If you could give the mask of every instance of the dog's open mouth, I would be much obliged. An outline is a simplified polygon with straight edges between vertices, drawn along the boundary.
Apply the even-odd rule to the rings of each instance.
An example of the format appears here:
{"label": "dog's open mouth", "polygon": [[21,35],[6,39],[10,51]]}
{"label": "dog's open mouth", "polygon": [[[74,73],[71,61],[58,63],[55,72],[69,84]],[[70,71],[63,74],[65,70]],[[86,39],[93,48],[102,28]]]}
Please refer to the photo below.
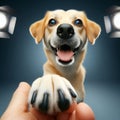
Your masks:
{"label": "dog's open mouth", "polygon": [[61,46],[57,48],[53,48],[52,46],[52,48],[55,52],[56,58],[57,56],[57,61],[58,61],[62,64],[67,65],[71,63],[73,63],[74,59],[74,56],[76,52],[78,49],[78,48],[73,49],[68,45],[61,45]]}

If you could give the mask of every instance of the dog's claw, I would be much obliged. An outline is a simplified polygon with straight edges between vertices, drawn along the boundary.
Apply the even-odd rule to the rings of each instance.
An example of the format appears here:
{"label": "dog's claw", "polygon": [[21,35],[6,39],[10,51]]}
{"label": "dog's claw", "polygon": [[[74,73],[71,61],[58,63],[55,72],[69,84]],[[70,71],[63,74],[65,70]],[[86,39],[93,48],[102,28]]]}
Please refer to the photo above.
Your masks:
{"label": "dog's claw", "polygon": [[31,99],[31,104],[33,105],[35,103],[38,91],[36,91],[38,90],[34,91]]}
{"label": "dog's claw", "polygon": [[41,104],[40,102],[39,109],[43,112],[47,112],[48,111],[49,99],[49,94],[48,93],[44,93],[43,99]]}
{"label": "dog's claw", "polygon": [[69,108],[70,104],[69,100],[65,98],[64,94],[63,94],[62,90],[59,89],[58,91],[58,95],[59,99],[58,97],[59,101],[58,99],[58,105],[61,111],[67,110]]}
{"label": "dog's claw", "polygon": [[72,89],[69,88],[69,91],[72,97],[74,98],[78,97],[77,96]]}

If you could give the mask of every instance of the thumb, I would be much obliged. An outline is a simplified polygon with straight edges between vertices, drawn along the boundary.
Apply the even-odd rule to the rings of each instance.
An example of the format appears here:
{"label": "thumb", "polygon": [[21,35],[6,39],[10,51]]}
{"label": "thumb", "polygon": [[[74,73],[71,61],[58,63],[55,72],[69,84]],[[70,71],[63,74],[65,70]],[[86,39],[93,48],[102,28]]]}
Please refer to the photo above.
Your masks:
{"label": "thumb", "polygon": [[8,108],[10,111],[14,110],[12,111],[17,110],[15,111],[20,113],[21,112],[26,112],[28,109],[28,102],[27,104],[29,91],[30,89],[30,85],[29,84],[25,82],[21,82],[18,87],[14,93],[10,103],[8,107]]}

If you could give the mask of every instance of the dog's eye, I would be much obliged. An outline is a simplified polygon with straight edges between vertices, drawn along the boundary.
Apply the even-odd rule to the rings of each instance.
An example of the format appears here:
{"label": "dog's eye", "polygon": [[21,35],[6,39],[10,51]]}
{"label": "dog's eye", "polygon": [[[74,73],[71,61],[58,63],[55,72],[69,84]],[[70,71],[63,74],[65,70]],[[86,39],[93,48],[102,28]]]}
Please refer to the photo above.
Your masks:
{"label": "dog's eye", "polygon": [[74,22],[74,24],[81,27],[83,24],[82,20],[78,19],[77,18]]}
{"label": "dog's eye", "polygon": [[50,19],[48,24],[51,26],[55,25],[57,23],[55,19]]}

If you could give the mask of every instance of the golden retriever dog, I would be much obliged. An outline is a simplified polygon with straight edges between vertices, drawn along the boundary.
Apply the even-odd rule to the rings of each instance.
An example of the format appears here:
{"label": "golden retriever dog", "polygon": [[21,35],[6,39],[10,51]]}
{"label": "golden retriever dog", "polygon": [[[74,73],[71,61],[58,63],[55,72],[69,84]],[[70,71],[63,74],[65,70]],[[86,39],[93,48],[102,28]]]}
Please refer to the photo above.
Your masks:
{"label": "golden retriever dog", "polygon": [[61,10],[49,11],[46,13],[44,18],[34,23],[30,26],[30,32],[32,36],[37,44],[43,41],[43,46],[45,53],[47,57],[47,61],[44,65],[44,75],[33,82],[30,92],[29,97],[29,104],[43,112],[51,114],[57,112],[63,111],[68,109],[71,104],[75,101],[80,102],[84,100],[84,96],[85,92],[84,88],[85,70],[82,64],[84,60],[87,48],[87,45],[88,41],[92,44],[94,44],[101,31],[101,30],[100,26],[96,23],[87,18],[86,14],[82,11],[72,10],[73,9],[65,11]]}

